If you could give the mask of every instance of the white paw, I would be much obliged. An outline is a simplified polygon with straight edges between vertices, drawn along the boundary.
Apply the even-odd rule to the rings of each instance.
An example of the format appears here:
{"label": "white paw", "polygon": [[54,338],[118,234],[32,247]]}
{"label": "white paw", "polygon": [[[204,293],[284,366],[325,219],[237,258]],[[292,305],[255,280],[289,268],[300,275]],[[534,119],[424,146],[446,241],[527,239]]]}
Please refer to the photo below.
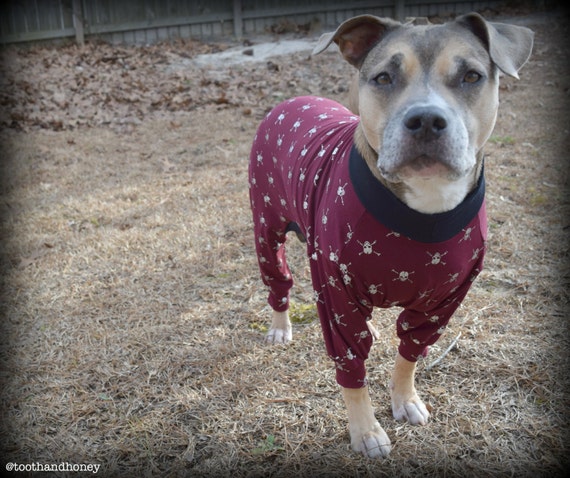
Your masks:
{"label": "white paw", "polygon": [[388,436],[378,423],[376,423],[372,430],[362,433],[351,433],[351,445],[353,450],[360,453],[369,458],[384,458],[388,456],[391,450],[391,443]]}
{"label": "white paw", "polygon": [[267,334],[265,339],[267,343],[274,344],[285,344],[289,343],[292,339],[292,329],[271,328]]}
{"label": "white paw", "polygon": [[287,311],[279,312],[273,311],[271,328],[270,329],[266,336],[266,342],[273,344],[288,344],[292,339],[292,326]]}
{"label": "white paw", "polygon": [[399,421],[407,421],[413,425],[426,425],[429,420],[430,414],[425,405],[415,393],[412,397],[406,399],[395,397],[392,398],[392,409],[394,418]]}

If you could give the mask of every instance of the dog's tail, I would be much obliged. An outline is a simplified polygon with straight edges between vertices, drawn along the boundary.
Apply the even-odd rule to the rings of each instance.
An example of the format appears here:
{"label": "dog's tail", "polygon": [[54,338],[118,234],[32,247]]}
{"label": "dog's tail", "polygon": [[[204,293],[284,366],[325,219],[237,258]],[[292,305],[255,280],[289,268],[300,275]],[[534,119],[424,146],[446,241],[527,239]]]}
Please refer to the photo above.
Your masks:
{"label": "dog's tail", "polygon": [[296,222],[290,222],[287,226],[285,232],[285,233],[290,232],[294,232],[299,240],[303,243],[307,242],[306,238],[301,230],[299,226]]}

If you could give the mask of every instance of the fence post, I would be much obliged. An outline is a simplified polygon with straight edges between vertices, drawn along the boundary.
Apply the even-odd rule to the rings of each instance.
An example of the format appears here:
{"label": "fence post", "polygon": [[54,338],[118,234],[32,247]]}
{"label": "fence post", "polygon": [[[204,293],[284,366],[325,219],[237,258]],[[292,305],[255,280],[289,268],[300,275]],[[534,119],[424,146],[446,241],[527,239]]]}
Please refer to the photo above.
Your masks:
{"label": "fence post", "polygon": [[242,8],[242,4],[241,0],[233,0],[233,14],[234,34],[239,41],[242,37],[243,33]]}
{"label": "fence post", "polygon": [[394,15],[396,20],[401,21],[403,21],[405,16],[405,0],[395,0],[394,11]]}
{"label": "fence post", "polygon": [[84,27],[83,20],[84,18],[82,8],[82,0],[72,0],[72,6],[73,24],[75,31],[75,35],[76,41],[79,46],[84,46]]}

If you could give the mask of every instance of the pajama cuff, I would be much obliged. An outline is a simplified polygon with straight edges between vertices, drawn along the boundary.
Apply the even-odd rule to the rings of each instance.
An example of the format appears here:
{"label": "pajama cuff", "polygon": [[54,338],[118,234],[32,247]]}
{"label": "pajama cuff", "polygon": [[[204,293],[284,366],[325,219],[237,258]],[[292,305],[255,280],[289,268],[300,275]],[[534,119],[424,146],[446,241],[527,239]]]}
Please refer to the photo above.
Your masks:
{"label": "pajama cuff", "polygon": [[428,356],[429,347],[421,345],[411,344],[404,345],[400,344],[398,348],[398,351],[403,358],[411,362],[416,362],[420,357],[424,358]]}
{"label": "pajama cuff", "polygon": [[336,380],[339,385],[345,388],[349,388],[354,389],[366,387],[368,383],[365,367],[363,362],[358,366],[349,370],[341,368],[343,364],[341,364],[335,361],[336,365]]}
{"label": "pajama cuff", "polygon": [[288,295],[279,298],[272,293],[270,293],[268,298],[268,302],[272,309],[278,312],[283,312],[289,310],[289,299]]}

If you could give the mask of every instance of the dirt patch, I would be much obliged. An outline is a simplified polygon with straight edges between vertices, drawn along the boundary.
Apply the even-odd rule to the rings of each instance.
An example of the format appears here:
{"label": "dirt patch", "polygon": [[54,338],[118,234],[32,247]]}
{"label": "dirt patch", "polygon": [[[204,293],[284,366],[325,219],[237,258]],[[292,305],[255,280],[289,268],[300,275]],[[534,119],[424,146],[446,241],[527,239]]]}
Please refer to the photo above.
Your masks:
{"label": "dirt patch", "polygon": [[[536,48],[519,81],[503,80],[499,121],[487,149],[489,248],[485,270],[418,374],[419,392],[433,408],[433,422],[419,429],[392,420],[387,385],[397,344],[393,322],[398,311],[378,311],[375,323],[382,334],[367,365],[376,414],[395,445],[388,460],[370,462],[350,452],[345,412],[317,322],[308,318],[295,325],[295,342],[288,348],[264,346],[262,337],[269,315],[254,256],[246,174],[249,146],[263,113],[282,98],[310,93],[345,101],[350,68],[333,52],[310,59],[305,52],[220,69],[189,64],[182,72],[168,67],[215,47],[205,45],[140,47],[89,46],[85,48],[4,50],[3,102],[2,161],[2,348],[2,461],[20,463],[98,463],[104,476],[560,476],[569,465],[568,333],[569,135],[568,18],[558,15],[546,21],[523,18],[536,32]],[[301,307],[312,302],[312,288],[302,245],[291,239],[288,256],[297,281],[292,300]],[[434,368],[426,367],[462,332],[456,347]],[[127,58],[137,68],[125,69]]]}

